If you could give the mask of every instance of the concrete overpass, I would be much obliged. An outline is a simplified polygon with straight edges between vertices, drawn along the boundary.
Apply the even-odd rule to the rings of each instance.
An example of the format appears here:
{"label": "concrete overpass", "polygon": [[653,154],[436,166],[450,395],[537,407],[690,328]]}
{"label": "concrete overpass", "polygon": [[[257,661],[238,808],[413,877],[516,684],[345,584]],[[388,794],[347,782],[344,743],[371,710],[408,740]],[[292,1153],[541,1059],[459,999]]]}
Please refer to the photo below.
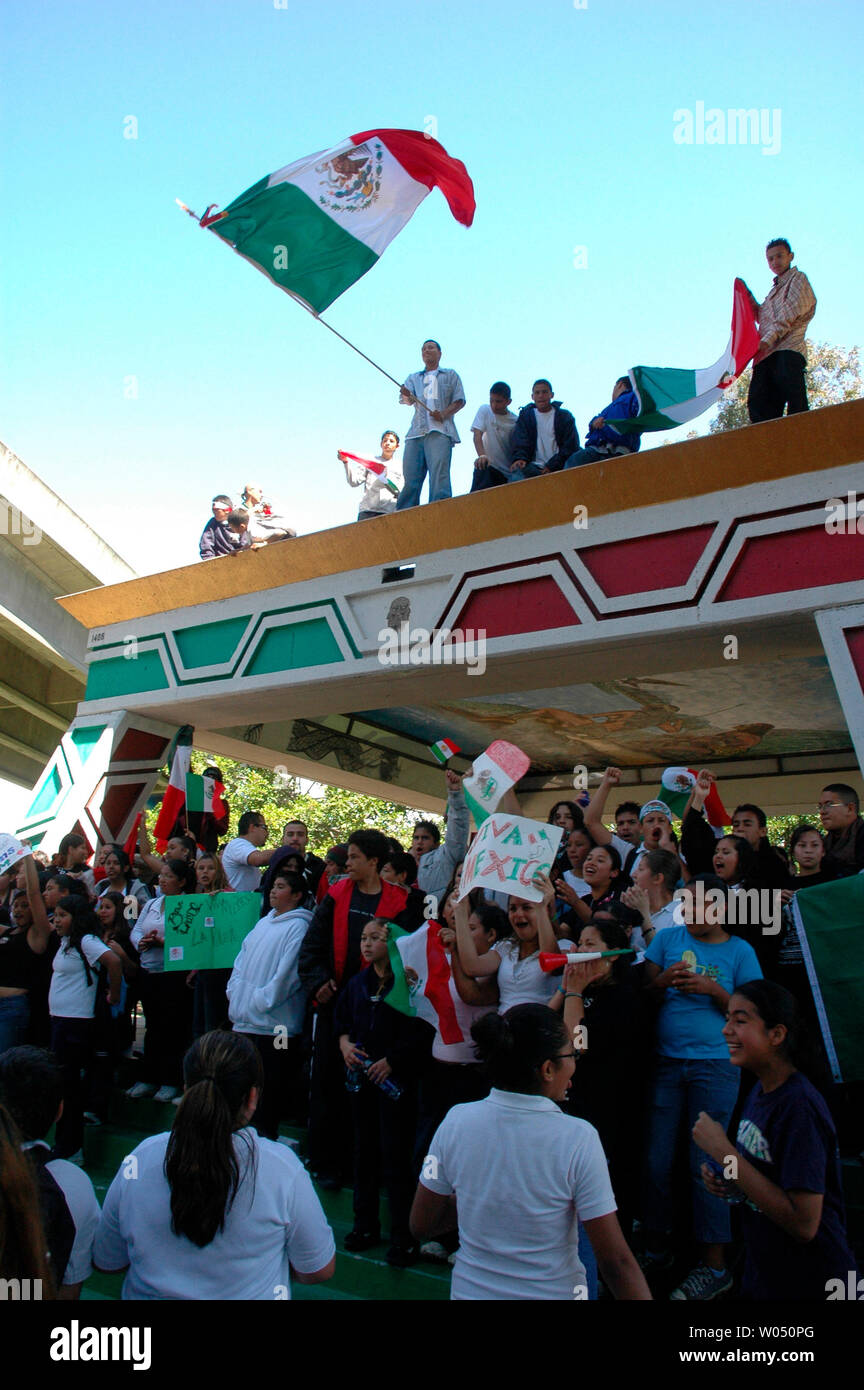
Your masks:
{"label": "concrete overpass", "polygon": [[[442,776],[427,746],[443,736],[461,745],[463,766],[497,736],[519,743],[533,761],[521,790],[526,809],[540,812],[572,786],[574,766],[596,773],[610,761],[622,766],[637,798],[656,793],[662,768],[677,763],[714,767],[727,805],[753,799],[775,814],[810,811],[827,778],[861,784],[864,732],[864,541],[852,510],[848,526],[831,526],[830,498],[864,497],[864,402],[853,402],[340,528],[248,553],[65,597],[60,606],[88,632],[87,688],[72,728],[40,783],[23,831],[51,842],[85,812],[98,832],[120,838],[148,794],[176,726],[194,724],[198,745],[253,763],[435,810],[442,809]],[[419,631],[483,632],[483,673],[468,647],[448,642],[427,662],[411,636]],[[408,635],[403,658],[384,660],[387,629]]]}
{"label": "concrete overpass", "polygon": [[54,600],[72,590],[122,582],[136,573],[7,447],[0,442],[0,778],[30,788],[51,757],[60,735],[67,729],[85,692],[86,634],[79,622]]}

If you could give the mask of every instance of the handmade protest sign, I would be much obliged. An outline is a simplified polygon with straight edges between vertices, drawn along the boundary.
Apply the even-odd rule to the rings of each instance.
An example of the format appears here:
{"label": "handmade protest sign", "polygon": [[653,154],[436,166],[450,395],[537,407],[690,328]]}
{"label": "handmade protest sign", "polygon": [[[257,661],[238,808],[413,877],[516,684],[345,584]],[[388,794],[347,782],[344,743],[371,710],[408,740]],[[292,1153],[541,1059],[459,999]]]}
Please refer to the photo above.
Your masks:
{"label": "handmade protest sign", "polygon": [[14,864],[25,858],[32,852],[30,846],[22,844],[17,838],[7,833],[1,833],[0,838],[0,873],[4,873]]}
{"label": "handmade protest sign", "polygon": [[560,827],[522,817],[503,814],[491,814],[483,821],[464,861],[460,885],[460,902],[476,886],[512,894],[531,902],[542,902],[542,893],[533,883],[533,876],[539,872],[548,873],[559,847],[563,831]]}
{"label": "handmade protest sign", "polygon": [[259,920],[261,898],[257,892],[225,893],[172,896],[166,898],[164,925],[166,971],[227,968],[232,967],[245,937]]}
{"label": "handmade protest sign", "polygon": [[518,747],[503,740],[496,740],[474,761],[471,771],[463,780],[463,790],[469,807],[478,826],[493,812],[506,792],[523,777],[530,767],[530,758]]}

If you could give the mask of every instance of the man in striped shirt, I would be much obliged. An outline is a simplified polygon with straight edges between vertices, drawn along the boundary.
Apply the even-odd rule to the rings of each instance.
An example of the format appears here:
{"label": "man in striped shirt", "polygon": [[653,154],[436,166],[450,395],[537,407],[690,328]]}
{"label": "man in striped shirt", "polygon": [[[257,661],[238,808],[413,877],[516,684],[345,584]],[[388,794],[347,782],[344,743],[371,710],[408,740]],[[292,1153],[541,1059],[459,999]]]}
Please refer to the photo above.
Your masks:
{"label": "man in striped shirt", "polygon": [[765,256],[774,275],[773,286],[764,302],[760,306],[749,290],[750,299],[760,327],[760,346],[755,356],[748,400],[749,419],[754,423],[783,417],[784,409],[790,414],[809,410],[805,379],[806,357],[805,335],[807,326],[815,312],[816,300],[807,277],[792,265],[794,254],[787,239],[778,238],[768,243]]}

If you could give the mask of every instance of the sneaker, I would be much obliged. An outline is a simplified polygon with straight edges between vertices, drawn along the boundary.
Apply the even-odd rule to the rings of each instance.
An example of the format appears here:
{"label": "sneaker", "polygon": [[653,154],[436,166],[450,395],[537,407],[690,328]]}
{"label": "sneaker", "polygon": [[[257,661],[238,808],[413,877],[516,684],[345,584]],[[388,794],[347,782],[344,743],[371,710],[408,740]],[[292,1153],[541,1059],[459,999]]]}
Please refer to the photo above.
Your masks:
{"label": "sneaker", "polygon": [[374,1232],[363,1232],[353,1229],[344,1237],[343,1244],[344,1249],[352,1253],[363,1251],[381,1243],[381,1234]]}
{"label": "sneaker", "polygon": [[645,1251],[637,1256],[637,1262],[641,1270],[647,1275],[651,1275],[669,1270],[674,1262],[674,1255],[669,1249],[657,1252],[651,1252]]}
{"label": "sneaker", "polygon": [[162,1085],[153,1097],[154,1101],[163,1103],[168,1102],[172,1102],[178,1095],[178,1088],[170,1085]]}
{"label": "sneaker", "polygon": [[439,1241],[430,1241],[420,1245],[420,1255],[425,1258],[438,1262],[447,1263],[449,1258],[449,1252]]}
{"label": "sneaker", "polygon": [[130,1088],[126,1092],[127,1097],[134,1100],[153,1097],[156,1091],[156,1087],[149,1083],[140,1082],[135,1084]]}
{"label": "sneaker", "polygon": [[413,1244],[408,1246],[391,1245],[386,1252],[386,1261],[391,1267],[400,1268],[406,1268],[416,1263],[419,1257],[420,1251],[418,1245]]}
{"label": "sneaker", "polygon": [[86,1111],[83,1114],[83,1119],[85,1124],[93,1126],[101,1126],[103,1122],[94,1112]]}
{"label": "sneaker", "polygon": [[732,1287],[733,1281],[729,1270],[724,1270],[722,1276],[718,1278],[712,1269],[704,1265],[698,1265],[670,1295],[670,1300],[683,1301],[710,1301],[729,1291]]}

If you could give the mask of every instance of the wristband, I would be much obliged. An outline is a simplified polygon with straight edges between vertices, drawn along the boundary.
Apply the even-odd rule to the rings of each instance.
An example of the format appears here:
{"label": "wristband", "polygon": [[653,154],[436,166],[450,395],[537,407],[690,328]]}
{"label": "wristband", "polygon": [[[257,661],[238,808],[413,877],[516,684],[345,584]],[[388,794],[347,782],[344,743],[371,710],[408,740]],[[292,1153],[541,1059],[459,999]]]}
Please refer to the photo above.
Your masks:
{"label": "wristband", "polygon": [[575,997],[583,1000],[583,994],[578,992],[570,992],[565,994],[565,998]]}

